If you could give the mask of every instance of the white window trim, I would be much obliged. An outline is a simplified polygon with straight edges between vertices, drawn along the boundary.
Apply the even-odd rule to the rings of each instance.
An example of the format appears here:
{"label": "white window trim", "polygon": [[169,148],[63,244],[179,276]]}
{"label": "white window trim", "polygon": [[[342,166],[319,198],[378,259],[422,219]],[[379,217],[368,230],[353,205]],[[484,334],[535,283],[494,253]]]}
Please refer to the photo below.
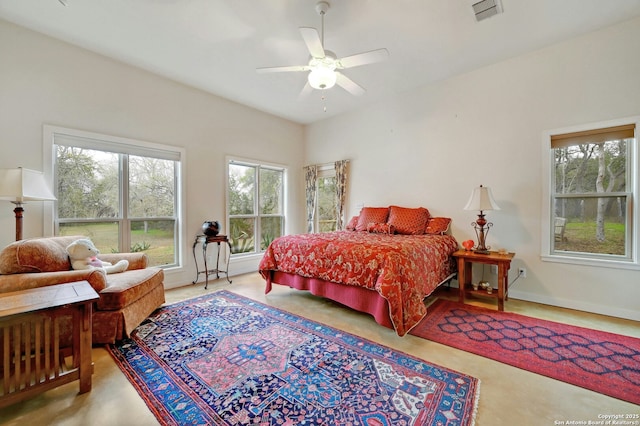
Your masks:
{"label": "white window trim", "polygon": [[[185,172],[187,168],[186,159],[186,150],[180,147],[154,143],[114,136],[44,124],[43,129],[43,173],[48,182],[53,182],[53,171],[55,152],[54,135],[58,134],[73,137],[108,141],[114,144],[132,145],[144,150],[179,154],[180,196],[177,201],[177,208],[180,213],[180,219],[178,224],[177,247],[177,266],[165,269],[165,271],[175,270],[184,267],[186,253],[181,248],[185,246],[186,198],[186,179]],[[54,236],[55,203],[48,203],[50,207],[45,207],[43,214],[43,228],[45,236]]]}
{"label": "white window trim", "polygon": [[[639,207],[640,189],[640,173],[638,169],[640,165],[640,149],[638,149],[640,130],[640,116],[626,118],[544,131],[542,135],[542,178],[541,229],[541,259],[544,261],[561,263],[622,269],[640,270],[640,257],[638,253],[640,246],[640,211]],[[633,168],[627,190],[631,193],[631,224],[636,228],[631,231],[631,242],[632,256],[630,260],[592,258],[587,256],[573,256],[569,254],[551,254],[551,247],[552,228],[551,219],[551,195],[553,190],[550,175],[553,162],[553,157],[551,147],[551,136],[555,135],[623,125],[635,123],[636,127],[635,134],[635,142],[631,148],[631,163]]]}
{"label": "white window trim", "polygon": [[[224,183],[225,187],[225,229],[230,229],[229,200],[229,164],[232,162],[237,162],[241,164],[269,167],[283,170],[283,219],[284,217],[283,230],[284,234],[286,234],[288,203],[288,167],[283,164],[264,161],[242,157],[227,155],[225,158],[225,179]],[[259,251],[255,252],[230,254],[230,260],[247,259],[262,259],[264,252]]]}

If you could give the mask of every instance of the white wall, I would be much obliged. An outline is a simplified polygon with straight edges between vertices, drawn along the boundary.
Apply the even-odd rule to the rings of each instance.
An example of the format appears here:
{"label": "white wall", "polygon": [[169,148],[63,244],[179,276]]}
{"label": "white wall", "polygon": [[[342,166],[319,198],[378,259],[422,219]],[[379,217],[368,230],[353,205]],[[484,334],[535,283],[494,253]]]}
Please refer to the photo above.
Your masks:
{"label": "white wall", "polygon": [[[191,251],[192,243],[204,220],[218,219],[223,222],[225,206],[224,158],[230,155],[289,165],[289,185],[291,206],[303,206],[288,210],[287,229],[292,232],[303,227],[304,198],[301,173],[304,155],[303,130],[301,126],[154,75],[0,20],[0,168],[22,167],[43,170],[43,124],[47,124],[145,141],[184,147],[186,151],[186,220],[184,242],[181,247],[185,254],[186,268],[179,271],[167,272],[166,287],[190,283],[196,274]],[[43,236],[43,202],[25,203],[24,238]],[[15,222],[12,203],[3,202],[0,209],[0,248],[15,239]],[[230,266],[231,274],[256,269],[258,258]]]}
{"label": "white wall", "polygon": [[[513,297],[604,313],[639,320],[640,272],[542,262],[540,258],[541,188],[541,135],[545,130],[640,115],[640,19],[636,19],[586,36],[398,96],[359,111],[333,118],[306,128],[205,93],[69,45],[0,20],[0,168],[23,167],[42,170],[42,124],[47,124],[184,147],[187,153],[187,213],[184,245],[187,269],[167,275],[166,286],[190,283],[195,272],[191,255],[191,243],[203,220],[224,218],[224,156],[229,154],[290,165],[290,204],[288,232],[304,231],[304,207],[301,170],[302,164],[331,162],[343,158],[351,159],[348,216],[355,214],[357,204],[425,206],[434,214],[453,217],[453,233],[460,241],[474,237],[470,224],[476,216],[462,209],[474,185],[490,185],[502,210],[490,212],[487,217],[495,224],[489,235],[487,244],[517,252],[510,276],[522,265],[528,269],[528,278],[516,281],[510,291]],[[42,202],[25,204],[25,238],[43,234]],[[7,202],[0,210],[0,247],[14,240],[13,205]],[[257,263],[253,261],[231,266],[232,274],[248,270]]]}
{"label": "white wall", "polygon": [[509,274],[511,283],[519,266],[527,267],[527,278],[517,280],[509,292],[512,297],[640,320],[640,271],[541,262],[541,153],[542,133],[546,130],[640,115],[640,18],[582,37],[385,100],[366,109],[326,120],[307,127],[307,163],[322,163],[342,158],[352,159],[348,216],[357,214],[357,205],[388,205],[423,206],[429,208],[432,214],[453,217],[453,233],[459,241],[476,237],[470,225],[477,217],[463,208],[474,186],[481,184],[491,187],[501,210],[488,212],[488,219],[495,224],[488,237],[488,244],[496,248],[504,247],[517,254]]}

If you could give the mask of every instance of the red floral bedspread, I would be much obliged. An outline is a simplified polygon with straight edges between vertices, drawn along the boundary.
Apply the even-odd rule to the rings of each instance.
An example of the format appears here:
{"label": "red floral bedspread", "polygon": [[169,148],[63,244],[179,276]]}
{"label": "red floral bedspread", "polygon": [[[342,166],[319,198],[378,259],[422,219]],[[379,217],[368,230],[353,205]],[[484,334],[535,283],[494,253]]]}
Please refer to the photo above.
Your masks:
{"label": "red floral bedspread", "polygon": [[403,336],[425,316],[427,310],[422,300],[455,271],[455,264],[450,256],[458,247],[457,241],[451,235],[394,235],[347,231],[338,231],[330,233],[322,233],[291,235],[278,238],[271,243],[261,261],[259,268],[261,274],[266,280],[271,269],[348,285],[362,286],[376,291],[388,301],[391,320],[398,335]]}

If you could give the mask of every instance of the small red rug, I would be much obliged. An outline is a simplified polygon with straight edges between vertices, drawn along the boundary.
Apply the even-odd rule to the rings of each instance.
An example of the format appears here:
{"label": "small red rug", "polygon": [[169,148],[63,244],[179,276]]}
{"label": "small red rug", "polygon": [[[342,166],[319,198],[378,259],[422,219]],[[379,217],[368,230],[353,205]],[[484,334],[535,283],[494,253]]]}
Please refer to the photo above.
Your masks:
{"label": "small red rug", "polygon": [[640,405],[640,339],[533,318],[509,312],[503,312],[439,299],[429,307],[428,315],[409,333],[417,336],[555,379]]}

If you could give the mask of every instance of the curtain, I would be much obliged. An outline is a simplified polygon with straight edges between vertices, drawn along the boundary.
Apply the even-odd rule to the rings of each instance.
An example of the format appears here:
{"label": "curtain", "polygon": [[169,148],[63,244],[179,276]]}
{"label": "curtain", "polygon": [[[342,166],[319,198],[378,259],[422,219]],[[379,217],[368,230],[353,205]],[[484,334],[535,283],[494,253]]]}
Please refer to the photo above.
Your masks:
{"label": "curtain", "polygon": [[317,165],[311,165],[304,167],[305,175],[306,208],[307,214],[307,232],[314,232],[314,219],[316,207],[316,193],[317,171]]}
{"label": "curtain", "polygon": [[346,195],[347,175],[347,168],[348,160],[335,161],[335,180],[336,184],[337,216],[336,230],[342,230],[344,226],[344,208]]}

